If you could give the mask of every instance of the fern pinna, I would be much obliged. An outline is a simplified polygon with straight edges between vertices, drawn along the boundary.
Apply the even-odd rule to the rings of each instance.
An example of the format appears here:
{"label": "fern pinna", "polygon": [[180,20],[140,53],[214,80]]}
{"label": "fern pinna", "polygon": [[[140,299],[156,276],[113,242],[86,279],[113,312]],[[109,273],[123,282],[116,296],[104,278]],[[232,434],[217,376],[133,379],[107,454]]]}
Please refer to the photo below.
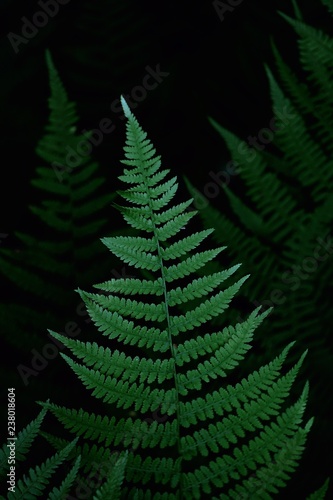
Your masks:
{"label": "fern pinna", "polygon": [[[41,403],[43,407],[49,409],[68,430],[86,439],[86,461],[97,455],[96,442],[101,455],[110,458],[110,449],[129,450],[121,498],[156,499],[239,498],[268,498],[285,486],[290,474],[297,467],[313,419],[302,424],[308,392],[307,382],[297,402],[288,406],[287,399],[292,385],[301,366],[305,353],[289,371],[283,370],[283,364],[292,344],[287,346],[274,360],[234,384],[231,375],[250,348],[254,332],[268,314],[256,308],[244,322],[209,333],[208,321],[226,310],[247,277],[243,277],[228,285],[224,284],[237,270],[238,266],[198,278],[194,273],[218,255],[225,247],[199,251],[195,250],[213,231],[204,230],[188,235],[182,231],[196,213],[187,209],[193,200],[167,207],[176,194],[178,185],[176,177],[166,180],[169,170],[161,169],[161,159],[122,97],[122,104],[127,121],[126,159],[121,162],[127,166],[119,178],[131,187],[118,193],[131,205],[125,206],[116,205],[129,225],[143,232],[144,236],[105,237],[102,241],[112,253],[134,268],[151,272],[151,279],[113,279],[97,284],[98,293],[79,291],[94,324],[108,340],[105,346],[96,342],[84,342],[51,332],[54,337],[70,349],[76,360],[63,353],[63,357],[78,377],[94,396],[108,405],[106,415],[98,415],[82,409],[76,410],[50,403]],[[152,422],[143,418],[156,410],[162,417]],[[66,443],[58,438],[47,436],[56,447],[61,447]],[[211,380],[221,380],[219,390],[211,391]],[[131,416],[118,417],[119,409],[133,412]],[[176,306],[188,304],[186,313],[179,312]]]}

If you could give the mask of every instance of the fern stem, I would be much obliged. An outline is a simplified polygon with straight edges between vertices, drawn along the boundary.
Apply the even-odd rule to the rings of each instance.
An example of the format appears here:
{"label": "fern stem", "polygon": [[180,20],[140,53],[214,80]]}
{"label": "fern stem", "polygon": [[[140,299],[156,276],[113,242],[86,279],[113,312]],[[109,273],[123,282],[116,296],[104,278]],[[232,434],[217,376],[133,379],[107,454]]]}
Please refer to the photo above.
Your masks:
{"label": "fern stem", "polygon": [[[152,197],[150,192],[149,183],[146,181],[147,177],[143,167],[142,170],[142,174],[146,182],[144,182],[148,200],[151,220],[152,220],[154,237],[156,242],[158,257],[160,264],[161,274],[163,286],[163,291],[165,306],[167,329],[171,352],[174,360],[176,359],[176,355],[172,339],[170,318],[168,302],[168,295],[164,270],[164,266],[160,243],[157,234],[157,229],[155,221],[154,211],[152,205]],[[182,457],[182,452],[180,438],[180,416],[179,393],[178,379],[177,377],[176,364],[175,362],[173,367],[174,373],[174,380],[176,392],[176,407],[177,429],[178,438],[177,443],[178,456]],[[182,476],[180,473],[180,500],[182,500]],[[141,156],[140,160],[144,165],[144,160]],[[138,149],[140,151],[139,146]]]}

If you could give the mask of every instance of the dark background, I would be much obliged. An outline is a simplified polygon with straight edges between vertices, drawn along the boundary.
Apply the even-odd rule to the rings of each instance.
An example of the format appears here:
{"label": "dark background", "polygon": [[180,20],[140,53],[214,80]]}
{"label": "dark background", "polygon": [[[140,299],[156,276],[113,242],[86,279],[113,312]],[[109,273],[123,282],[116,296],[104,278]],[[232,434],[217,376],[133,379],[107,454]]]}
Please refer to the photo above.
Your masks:
{"label": "dark background", "polygon": [[[78,129],[95,129],[102,118],[110,118],[116,127],[93,152],[112,192],[121,185],[117,178],[122,170],[120,162],[125,135],[125,122],[109,106],[122,94],[130,93],[135,86],[140,85],[147,72],[146,67],[154,68],[159,64],[162,71],[169,73],[155,89],[148,92],[146,98],[132,110],[161,155],[164,165],[180,177],[181,196],[189,197],[180,176],[187,175],[193,184],[200,187],[208,181],[207,175],[210,170],[216,170],[231,158],[226,147],[208,121],[206,116],[211,116],[243,140],[267,126],[273,114],[264,62],[275,72],[270,40],[272,36],[285,61],[298,73],[299,63],[295,33],[278,14],[279,10],[293,17],[292,3],[287,0],[264,2],[245,0],[221,21],[211,1],[136,2],[70,0],[67,5],[61,5],[58,14],[26,44],[20,44],[16,55],[7,36],[10,31],[21,36],[24,15],[29,21],[40,7],[37,2],[2,0],[0,6],[2,33],[0,48],[1,72],[0,88],[1,98],[1,127],[2,181],[0,233],[9,235],[1,241],[4,247],[13,248],[13,231],[34,232],[38,226],[28,207],[40,194],[29,184],[41,162],[34,151],[42,134],[48,117],[49,82],[45,61],[45,49],[49,48],[70,99],[77,102],[80,123]],[[24,425],[36,416],[38,409],[33,401],[43,396],[37,379],[27,389],[17,380],[18,423]],[[305,20],[311,25],[325,29],[331,22],[319,1],[302,2],[301,9]],[[44,388],[65,366],[59,356],[52,377],[48,368],[41,373]],[[221,195],[214,200],[214,205],[220,209],[228,202]],[[110,231],[118,228],[112,213],[110,208]],[[6,360],[14,372],[20,359]],[[20,400],[31,400],[31,407],[23,406]],[[70,401],[68,384],[63,396]]]}
{"label": "dark background", "polygon": [[[101,163],[105,174],[112,182],[117,178],[125,126],[110,109],[111,103],[122,93],[129,93],[136,85],[140,85],[146,73],[145,67],[160,64],[161,70],[171,74],[135,108],[137,117],[150,134],[166,164],[179,174],[187,173],[194,183],[206,180],[207,168],[216,167],[229,157],[225,146],[207,121],[208,114],[241,137],[254,134],[268,123],[271,116],[269,89],[263,63],[273,66],[270,36],[274,39],[286,61],[298,69],[297,48],[294,32],[278,14],[278,10],[293,15],[291,1],[276,1],[265,3],[244,1],[221,22],[212,2],[168,2],[164,4],[149,2],[77,1],[71,0],[67,5],[60,6],[59,13],[26,44],[20,44],[16,55],[6,35],[10,32],[21,35],[23,15],[30,20],[40,8],[36,2],[2,2],[1,18],[4,25],[1,46],[1,73],[2,117],[1,150],[3,154],[7,196],[1,196],[2,232],[8,232],[27,223],[29,216],[26,208],[36,192],[28,185],[37,163],[34,148],[43,131],[48,116],[47,101],[49,89],[43,50],[48,47],[71,99],[77,102],[83,129],[95,128],[103,117],[114,117],[117,128],[95,151],[95,156]],[[325,27],[325,12],[318,1],[302,4],[303,17],[314,25]]]}

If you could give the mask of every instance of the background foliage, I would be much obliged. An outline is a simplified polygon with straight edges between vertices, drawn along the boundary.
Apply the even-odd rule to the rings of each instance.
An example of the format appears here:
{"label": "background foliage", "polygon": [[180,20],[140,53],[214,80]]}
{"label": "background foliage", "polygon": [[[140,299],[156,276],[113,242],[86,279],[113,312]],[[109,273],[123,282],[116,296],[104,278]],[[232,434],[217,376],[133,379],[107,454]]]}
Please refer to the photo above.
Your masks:
{"label": "background foliage", "polygon": [[[78,131],[96,128],[103,117],[111,118],[117,127],[92,152],[108,185],[116,188],[124,134],[124,123],[117,112],[111,111],[110,106],[119,95],[128,93],[144,79],[147,65],[154,69],[160,63],[161,70],[169,74],[134,110],[141,124],[152,131],[151,138],[167,166],[180,176],[185,174],[195,186],[204,186],[210,169],[217,171],[230,159],[230,152],[208,122],[207,115],[214,116],[238,137],[245,138],[266,126],[272,116],[271,101],[264,63],[273,68],[274,57],[270,44],[271,36],[279,48],[286,46],[284,53],[287,62],[298,75],[302,75],[294,32],[277,13],[277,9],[293,17],[292,2],[275,0],[264,6],[259,1],[243,2],[221,22],[211,2],[172,1],[162,5],[146,1],[138,3],[131,0],[123,2],[100,0],[95,2],[70,0],[67,5],[60,6],[58,14],[15,54],[7,37],[8,32],[21,33],[23,15],[30,19],[40,7],[36,1],[28,2],[7,0],[1,3],[2,34],[0,52],[3,70],[0,84],[2,121],[1,144],[5,193],[1,198],[1,235],[1,247],[12,252],[21,251],[14,234],[18,231],[43,237],[43,228],[27,207],[40,202],[40,192],[31,183],[40,160],[37,155],[36,148],[48,119],[49,82],[45,60],[45,49],[49,48],[71,100],[78,102]],[[37,409],[32,400],[51,398],[50,387],[69,388],[62,392],[63,404],[72,404],[75,398],[79,402],[85,394],[72,379],[65,378],[59,369],[60,357],[53,359],[37,377],[31,377],[29,385],[25,387],[17,372],[17,365],[31,362],[31,349],[38,347],[33,343],[23,352],[7,345],[2,351],[3,398],[8,384],[16,386],[18,397],[17,421],[21,427],[35,417]],[[311,485],[310,491],[330,473],[332,463],[323,459],[325,451],[314,464],[309,453],[294,483],[301,477]],[[331,24],[326,11],[319,1],[303,2],[301,7],[305,22],[328,31]],[[85,315],[69,302],[61,311],[60,330],[69,321],[76,322],[84,335],[90,330]],[[32,298],[3,279],[1,289],[6,303],[9,296],[25,300],[29,308]],[[46,327],[59,327],[44,323],[45,307],[40,306],[39,334],[43,344],[48,342]],[[122,220],[112,217],[110,208],[106,206],[103,216],[110,221],[108,231],[122,229]],[[212,203],[221,212],[230,204],[222,192]],[[121,268],[114,271],[124,275],[126,269]],[[21,338],[17,332],[16,344],[20,345]],[[184,184],[182,190],[188,196]]]}

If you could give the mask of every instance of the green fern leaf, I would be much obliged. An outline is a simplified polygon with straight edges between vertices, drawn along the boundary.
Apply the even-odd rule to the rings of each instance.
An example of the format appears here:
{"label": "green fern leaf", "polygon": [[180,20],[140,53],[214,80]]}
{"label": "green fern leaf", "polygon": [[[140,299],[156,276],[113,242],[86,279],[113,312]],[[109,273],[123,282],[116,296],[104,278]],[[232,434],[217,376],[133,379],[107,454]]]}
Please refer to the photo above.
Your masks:
{"label": "green fern leaf", "polygon": [[[36,418],[26,426],[24,430],[20,431],[15,442],[15,456],[18,461],[23,461],[29,451],[34,440],[38,434],[41,425],[46,413],[46,409],[43,409]],[[0,475],[3,475],[8,468],[9,447],[5,444],[0,451]]]}
{"label": "green fern leaf", "polygon": [[[91,236],[96,237],[106,221],[99,214],[115,197],[117,193],[100,195],[99,188],[104,182],[104,177],[97,177],[98,163],[91,161],[89,154],[80,154],[89,140],[89,134],[80,134],[76,132],[78,121],[75,104],[69,98],[53,62],[50,52],[46,50],[46,59],[51,93],[48,101],[49,107],[49,118],[43,135],[36,147],[36,152],[45,164],[36,168],[36,178],[31,181],[32,185],[38,189],[44,198],[38,206],[31,206],[30,209],[42,226],[43,239],[20,232],[14,233],[19,241],[13,243],[18,249],[0,248],[0,265],[2,273],[16,288],[15,295],[20,297],[19,289],[29,292],[29,304],[17,303],[17,313],[9,320],[13,328],[7,328],[7,303],[0,306],[0,320],[7,342],[23,350],[26,346],[39,348],[43,339],[34,333],[41,330],[42,317],[36,310],[35,299],[46,301],[41,305],[42,310],[50,310],[58,313],[58,306],[67,306],[71,314],[75,305],[73,295],[64,289],[66,281],[83,284],[89,282],[91,272],[96,278],[98,269],[102,270],[101,259],[98,264],[92,265],[97,254],[103,252],[103,246],[88,242]],[[30,320],[22,327],[19,318],[25,314],[24,309],[27,305],[30,309]],[[72,150],[77,156],[77,165],[72,168],[69,156]],[[26,330],[30,330],[30,341],[27,342]],[[94,221],[89,220],[93,215]],[[11,329],[15,332],[12,336]]]}
{"label": "green fern leaf", "polygon": [[59,488],[58,487],[54,487],[50,492],[48,498],[50,500],[57,500],[61,498],[64,498],[67,493],[69,493],[70,489],[71,488],[76,477],[77,477],[80,465],[81,458],[79,455],[76,460],[74,465],[65,478]]}
{"label": "green fern leaf", "polygon": [[49,458],[41,465],[29,470],[28,476],[24,477],[24,479],[17,482],[15,494],[9,493],[8,498],[11,499],[17,498],[18,494],[24,499],[26,495],[33,496],[40,496],[48,485],[50,478],[59,466],[68,456],[71,450],[77,441],[77,438],[60,452],[55,454],[53,457]]}
{"label": "green fern leaf", "polygon": [[[29,469],[27,475],[23,475],[22,479],[15,480],[15,485],[8,489],[6,498],[14,500],[21,499],[34,499],[43,495],[50,482],[51,477],[59,466],[68,458],[76,443],[79,438],[75,438],[71,443],[65,443],[57,453],[40,465]],[[15,459],[16,463],[25,461],[32,444],[37,436],[40,432],[40,427],[47,411],[45,407],[39,414],[36,419],[31,422],[20,432],[15,440]],[[73,467],[63,481],[59,488],[54,486],[47,498],[54,499],[63,498],[72,485],[78,473],[80,460],[80,456],[78,456]],[[9,468],[9,450],[7,442],[0,451],[0,476],[4,476]]]}
{"label": "green fern leaf", "polygon": [[93,498],[93,500],[102,500],[108,498],[116,500],[120,499],[121,495],[121,489],[122,483],[124,479],[125,474],[125,470],[127,459],[127,453],[125,452],[124,456],[120,457],[117,461],[112,470],[106,482],[102,487],[98,489]]}
{"label": "green fern leaf", "polygon": [[[327,479],[323,485],[316,491],[309,496],[308,495],[307,500],[323,500],[326,498],[326,494],[328,489],[329,483],[329,479]],[[332,12],[333,10],[333,5],[332,7]]]}
{"label": "green fern leaf", "polygon": [[[103,335],[117,341],[117,348],[70,339],[51,331],[51,335],[63,343],[80,362],[63,353],[62,357],[87,388],[109,408],[132,409],[139,418],[99,415],[82,410],[73,410],[50,403],[41,403],[72,433],[98,443],[101,455],[112,445],[128,451],[126,466],[119,475],[126,483],[120,495],[118,482],[116,494],[124,498],[199,498],[221,492],[252,492],[256,487],[268,493],[280,491],[299,462],[312,421],[302,425],[308,390],[307,383],[297,403],[288,406],[288,398],[306,353],[286,372],[281,370],[292,343],[275,359],[234,384],[228,382],[229,373],[234,371],[251,347],[254,333],[271,310],[260,313],[257,307],[244,322],[215,331],[199,334],[208,321],[225,311],[248,277],[244,276],[225,288],[223,283],[238,270],[239,264],[214,274],[205,274],[204,269],[225,247],[198,252],[197,248],[211,232],[207,230],[184,237],[181,228],[187,226],[195,212],[185,212],[191,202],[175,206],[174,210],[164,208],[173,197],[176,180],[163,182],[168,172],[160,171],[160,159],[155,157],[155,150],[122,97],[123,110],[127,118],[126,165],[133,167],[125,170],[123,180],[131,186],[120,195],[135,206],[125,207],[117,205],[127,222],[134,228],[141,228],[147,237],[108,237],[102,241],[118,257],[138,269],[149,270],[152,279],[131,278],[107,281],[96,286],[102,292],[94,293],[78,290],[92,320]],[[159,410],[164,419],[163,423],[143,421],[142,415]],[[218,391],[211,390],[211,380],[223,378],[228,381]],[[111,476],[96,495],[113,487]],[[124,352],[127,343],[135,349],[133,354]],[[85,446],[76,450],[85,461],[83,450]],[[207,465],[200,464],[200,457],[205,457]],[[199,278],[193,273],[203,271],[203,277]],[[151,453],[143,456],[142,451],[148,448]],[[188,306],[185,314],[178,306]],[[58,447],[64,443],[52,438]]]}

